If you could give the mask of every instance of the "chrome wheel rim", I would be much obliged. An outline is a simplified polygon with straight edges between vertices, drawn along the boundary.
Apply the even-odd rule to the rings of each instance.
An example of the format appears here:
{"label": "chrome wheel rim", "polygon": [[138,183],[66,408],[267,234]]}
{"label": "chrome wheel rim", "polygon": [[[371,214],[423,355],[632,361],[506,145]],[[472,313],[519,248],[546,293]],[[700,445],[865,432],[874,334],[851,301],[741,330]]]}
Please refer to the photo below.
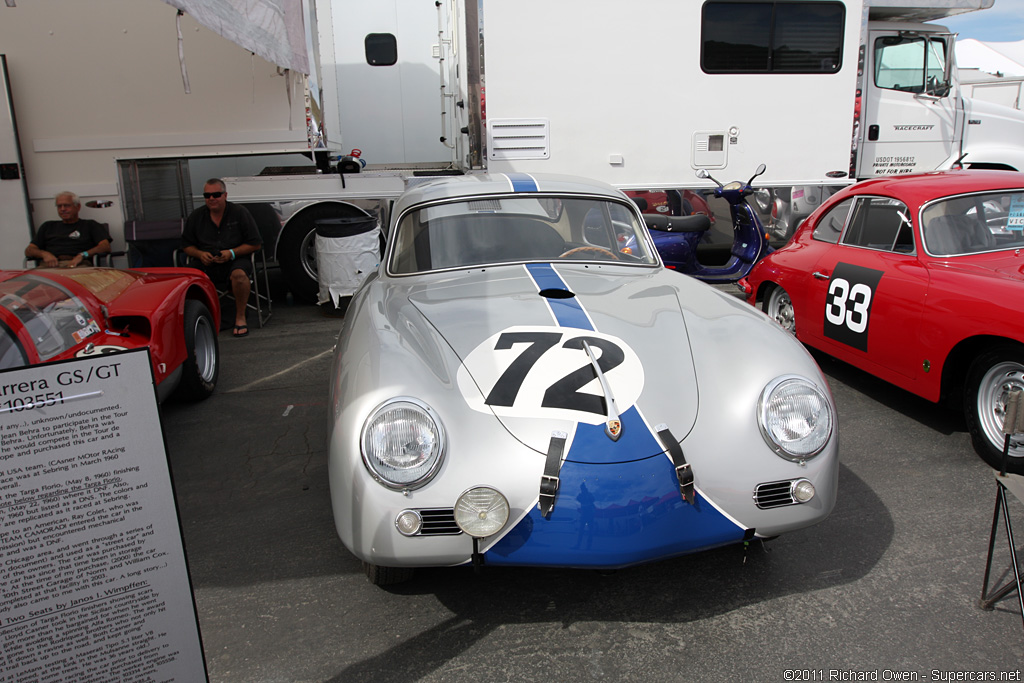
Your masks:
{"label": "chrome wheel rim", "polygon": [[301,243],[299,251],[299,255],[302,267],[307,276],[314,281],[318,281],[318,272],[316,242],[316,230],[310,230],[304,237]]}
{"label": "chrome wheel rim", "polygon": [[[1006,407],[1010,392],[1014,390],[1024,390],[1024,365],[1015,362],[1007,361],[993,365],[982,378],[979,385],[976,406],[981,428],[987,438],[997,450],[1002,451],[1004,443],[1003,426],[1006,415]],[[1011,437],[1009,456],[1014,457],[1024,457],[1024,439]]]}
{"label": "chrome wheel rim", "polygon": [[196,367],[199,376],[205,383],[211,383],[215,378],[217,360],[216,339],[211,322],[205,315],[200,315],[196,321],[194,331],[194,350]]}
{"label": "chrome wheel rim", "polygon": [[768,315],[789,333],[795,333],[795,312],[790,298],[785,290],[780,287],[778,287],[772,291],[769,301]]}

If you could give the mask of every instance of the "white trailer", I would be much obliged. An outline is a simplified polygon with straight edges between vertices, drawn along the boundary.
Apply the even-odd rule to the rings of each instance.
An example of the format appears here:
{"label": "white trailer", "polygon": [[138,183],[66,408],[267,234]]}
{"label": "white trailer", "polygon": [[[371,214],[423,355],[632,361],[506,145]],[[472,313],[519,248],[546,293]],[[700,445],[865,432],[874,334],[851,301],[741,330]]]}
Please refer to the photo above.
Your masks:
{"label": "white trailer", "polygon": [[[706,0],[651,0],[627,5],[609,0],[480,0],[307,1],[307,26],[316,44],[312,75],[287,82],[276,67],[181,17],[192,94],[183,93],[173,8],[157,0],[106,0],[102,10],[71,0],[37,0],[0,9],[0,45],[7,56],[34,225],[54,216],[52,197],[67,188],[101,206],[82,215],[109,222],[116,237],[123,222],[188,215],[207,176],[227,176],[230,200],[247,203],[264,231],[269,256],[277,259],[295,295],[308,298],[316,291],[313,231],[319,219],[372,215],[385,222],[392,198],[425,176],[480,171],[577,173],[631,189],[697,188],[696,169],[707,168],[719,177],[748,177],[759,164],[766,163],[765,185],[822,188],[877,173],[948,167],[966,152],[965,165],[1024,169],[1024,123],[1018,118],[962,101],[948,31],[922,21],[992,6],[992,0]],[[310,153],[306,102],[321,103],[326,147]],[[339,174],[330,160],[357,147],[367,165],[359,173]],[[8,245],[26,242],[24,226]]]}

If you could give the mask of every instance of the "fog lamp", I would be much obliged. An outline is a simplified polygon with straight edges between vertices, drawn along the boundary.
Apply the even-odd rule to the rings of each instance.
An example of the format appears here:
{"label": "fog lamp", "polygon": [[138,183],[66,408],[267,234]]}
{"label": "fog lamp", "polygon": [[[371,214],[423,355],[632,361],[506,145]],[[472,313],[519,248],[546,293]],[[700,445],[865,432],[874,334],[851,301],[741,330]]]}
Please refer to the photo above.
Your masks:
{"label": "fog lamp", "polygon": [[397,517],[395,523],[399,532],[406,536],[412,536],[418,534],[422,526],[422,519],[419,513],[414,510],[403,510]]}
{"label": "fog lamp", "polygon": [[808,479],[801,479],[794,481],[791,490],[792,497],[799,503],[805,503],[810,501],[814,497],[816,493],[814,485]]}
{"label": "fog lamp", "polygon": [[510,511],[506,498],[498,491],[489,487],[475,487],[462,494],[458,499],[454,510],[455,520],[458,526],[466,533],[474,537],[480,538],[492,535],[501,529],[508,520]]}

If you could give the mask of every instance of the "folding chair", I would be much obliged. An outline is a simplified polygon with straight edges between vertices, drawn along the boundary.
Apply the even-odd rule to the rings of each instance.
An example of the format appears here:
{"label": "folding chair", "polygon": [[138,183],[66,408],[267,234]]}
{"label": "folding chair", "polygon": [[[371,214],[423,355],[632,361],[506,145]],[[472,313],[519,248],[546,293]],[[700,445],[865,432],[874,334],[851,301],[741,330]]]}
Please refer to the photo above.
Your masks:
{"label": "folding chair", "polygon": [[[272,316],[272,300],[270,294],[269,279],[265,253],[263,248],[249,255],[252,266],[252,274],[250,278],[250,292],[249,299],[246,303],[246,308],[256,313],[258,325],[261,329]],[[173,264],[182,267],[196,267],[194,261],[179,249],[173,251]],[[215,282],[218,298],[234,301],[234,296],[230,287],[230,283],[221,283]]]}
{"label": "folding chair", "polygon": [[132,268],[171,266],[175,265],[174,252],[179,248],[184,225],[184,218],[146,221],[138,220],[126,221],[124,228],[124,235],[127,246],[128,265]]}

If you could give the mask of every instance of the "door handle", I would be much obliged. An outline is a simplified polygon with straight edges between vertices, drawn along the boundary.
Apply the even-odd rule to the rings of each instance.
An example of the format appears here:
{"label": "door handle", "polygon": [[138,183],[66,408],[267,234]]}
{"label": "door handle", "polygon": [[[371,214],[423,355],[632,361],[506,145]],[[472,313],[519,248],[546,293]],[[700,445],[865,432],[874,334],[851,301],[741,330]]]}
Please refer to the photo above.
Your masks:
{"label": "door handle", "polygon": [[825,280],[829,279],[829,275],[826,274],[819,271],[816,271],[812,274],[814,278],[821,280]]}

